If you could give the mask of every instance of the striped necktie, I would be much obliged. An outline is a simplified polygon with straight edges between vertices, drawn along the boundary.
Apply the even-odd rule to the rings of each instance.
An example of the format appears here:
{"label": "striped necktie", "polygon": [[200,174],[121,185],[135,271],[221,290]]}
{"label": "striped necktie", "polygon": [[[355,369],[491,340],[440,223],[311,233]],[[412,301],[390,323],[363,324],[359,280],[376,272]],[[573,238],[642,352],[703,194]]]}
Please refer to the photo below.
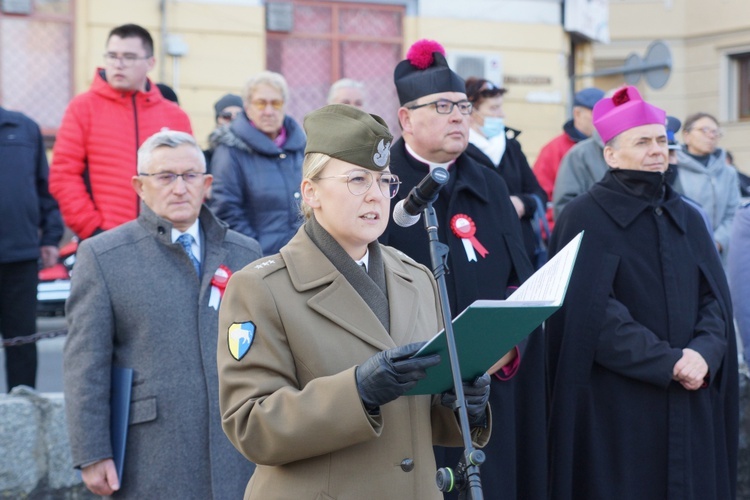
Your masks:
{"label": "striped necktie", "polygon": [[188,256],[192,263],[198,276],[200,276],[200,263],[197,258],[193,254],[191,246],[193,242],[194,238],[189,234],[185,233],[178,237],[177,242],[180,243],[183,249]]}

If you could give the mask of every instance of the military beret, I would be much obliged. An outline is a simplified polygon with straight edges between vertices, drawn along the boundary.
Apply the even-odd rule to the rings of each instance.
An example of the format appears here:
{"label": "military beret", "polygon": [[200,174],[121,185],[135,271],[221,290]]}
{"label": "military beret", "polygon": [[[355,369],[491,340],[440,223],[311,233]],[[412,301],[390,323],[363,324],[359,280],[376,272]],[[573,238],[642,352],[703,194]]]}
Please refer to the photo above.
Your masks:
{"label": "military beret", "polygon": [[322,153],[337,159],[363,167],[370,170],[381,171],[390,164],[390,148],[393,138],[384,120],[379,116],[367,113],[355,107],[342,104],[334,104],[325,106],[306,115],[303,124],[307,137],[305,153]]}

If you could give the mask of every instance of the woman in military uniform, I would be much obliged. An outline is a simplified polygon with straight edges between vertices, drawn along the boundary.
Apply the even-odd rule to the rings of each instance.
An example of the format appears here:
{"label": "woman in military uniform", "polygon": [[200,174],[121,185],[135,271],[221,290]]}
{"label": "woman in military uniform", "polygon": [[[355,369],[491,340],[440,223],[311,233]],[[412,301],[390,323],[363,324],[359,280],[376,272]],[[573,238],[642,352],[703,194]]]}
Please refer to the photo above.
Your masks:
{"label": "woman in military uniform", "polygon": [[[429,270],[398,251],[376,242],[388,224],[390,201],[399,188],[398,178],[389,172],[391,135],[382,119],[346,105],[330,105],[309,114],[303,123],[308,136],[301,188],[305,223],[280,253],[252,263],[229,280],[220,315],[218,361],[220,377],[220,401],[224,430],[237,449],[258,466],[247,487],[245,498],[334,499],[441,499],[434,480],[435,468],[432,445],[462,446],[458,421],[450,408],[441,405],[441,396],[403,396],[425,373],[426,368],[439,362],[438,355],[416,358],[409,357],[442,327],[436,284]],[[490,433],[486,411],[489,376],[465,387],[473,441],[479,446],[486,444]]]}

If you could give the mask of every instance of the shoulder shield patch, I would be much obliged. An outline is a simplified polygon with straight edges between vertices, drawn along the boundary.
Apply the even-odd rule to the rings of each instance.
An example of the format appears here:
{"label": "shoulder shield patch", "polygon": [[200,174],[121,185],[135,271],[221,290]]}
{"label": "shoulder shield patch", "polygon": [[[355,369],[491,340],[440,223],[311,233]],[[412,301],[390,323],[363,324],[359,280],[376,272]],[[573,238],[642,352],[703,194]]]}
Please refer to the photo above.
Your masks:
{"label": "shoulder shield patch", "polygon": [[246,322],[240,323],[233,323],[228,329],[227,336],[229,351],[233,358],[239,361],[248,353],[255,336],[256,327],[254,323],[250,321]]}

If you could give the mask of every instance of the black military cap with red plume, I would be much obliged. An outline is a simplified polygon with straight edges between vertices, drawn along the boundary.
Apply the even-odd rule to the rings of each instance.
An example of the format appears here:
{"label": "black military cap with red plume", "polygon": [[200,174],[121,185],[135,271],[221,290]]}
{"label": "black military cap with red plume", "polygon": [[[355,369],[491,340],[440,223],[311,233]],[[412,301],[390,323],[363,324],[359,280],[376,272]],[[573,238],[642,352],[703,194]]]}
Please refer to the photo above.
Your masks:
{"label": "black military cap with red plume", "polygon": [[465,87],[464,80],[450,69],[445,58],[445,49],[436,41],[424,39],[416,42],[412,45],[407,53],[407,58],[397,65],[394,72],[394,80],[401,105],[414,101],[424,96],[444,92],[456,92],[465,93]]}

